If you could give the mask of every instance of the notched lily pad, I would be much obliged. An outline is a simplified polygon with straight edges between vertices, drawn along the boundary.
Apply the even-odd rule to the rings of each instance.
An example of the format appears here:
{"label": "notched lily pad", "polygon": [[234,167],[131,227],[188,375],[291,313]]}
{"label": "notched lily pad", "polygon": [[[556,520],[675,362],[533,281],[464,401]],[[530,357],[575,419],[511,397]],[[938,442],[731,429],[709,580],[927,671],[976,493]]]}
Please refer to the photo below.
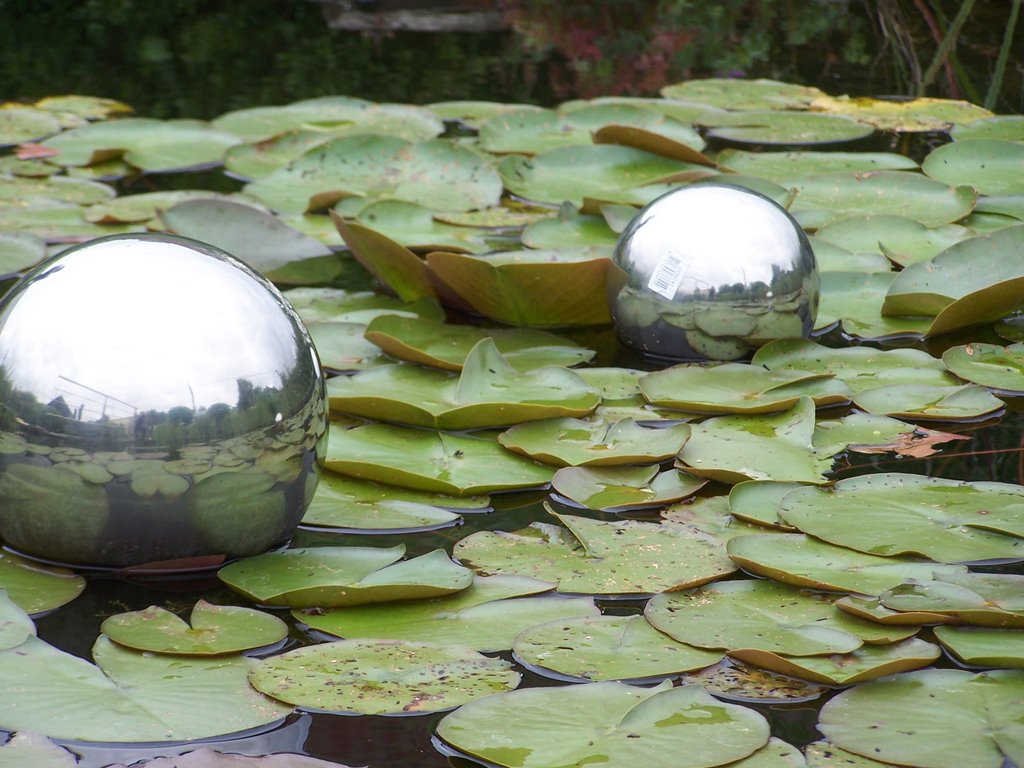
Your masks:
{"label": "notched lily pad", "polygon": [[952,347],[943,353],[942,361],[950,371],[965,380],[1004,392],[1017,393],[1024,393],[1024,343],[1002,346],[983,343],[973,343],[961,346]]}
{"label": "notched lily pad", "polygon": [[37,614],[52,610],[66,604],[77,597],[84,590],[86,583],[84,578],[67,569],[35,562],[6,551],[0,553],[0,585],[14,603],[30,614]]}
{"label": "notched lily pad", "polygon": [[586,508],[618,512],[663,506],[680,500],[695,493],[706,484],[706,480],[675,469],[660,471],[657,466],[624,466],[620,467],[566,467],[557,471],[552,479],[552,490],[566,499]]}
{"label": "notched lily pad", "polygon": [[689,438],[690,426],[686,424],[674,424],[663,427],[643,427],[630,418],[611,423],[572,418],[561,418],[513,426],[499,436],[499,442],[507,449],[543,462],[561,466],[605,466],[661,462],[674,457]]}

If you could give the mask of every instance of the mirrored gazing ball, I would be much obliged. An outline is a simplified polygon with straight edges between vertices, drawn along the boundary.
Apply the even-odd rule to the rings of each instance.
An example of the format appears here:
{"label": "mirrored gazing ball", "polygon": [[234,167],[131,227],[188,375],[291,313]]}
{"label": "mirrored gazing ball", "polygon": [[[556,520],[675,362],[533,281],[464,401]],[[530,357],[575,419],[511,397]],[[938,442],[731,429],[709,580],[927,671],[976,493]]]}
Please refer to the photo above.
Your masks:
{"label": "mirrored gazing ball", "polygon": [[217,555],[251,556],[288,542],[313,496],[326,441],[327,407],[322,370],[314,346],[298,315],[269,281],[223,251],[200,242],[161,234],[131,234],[101,238],[61,252],[28,272],[0,302],[0,538],[5,546],[39,559],[73,565],[119,567]]}
{"label": "mirrored gazing ball", "polygon": [[608,284],[609,307],[616,332],[624,344],[649,355],[677,360],[738,360],[771,339],[809,336],[818,308],[820,281],[813,251],[801,227],[782,206],[757,192],[718,182],[700,182],[674,189],[647,204],[621,233],[615,249]]}

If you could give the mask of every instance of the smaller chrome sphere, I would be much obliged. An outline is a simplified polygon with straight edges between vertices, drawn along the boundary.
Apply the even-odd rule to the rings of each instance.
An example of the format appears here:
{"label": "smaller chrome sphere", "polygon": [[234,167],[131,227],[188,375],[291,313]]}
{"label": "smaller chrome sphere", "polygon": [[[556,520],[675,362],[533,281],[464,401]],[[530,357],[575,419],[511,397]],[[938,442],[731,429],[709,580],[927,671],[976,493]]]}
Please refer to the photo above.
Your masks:
{"label": "smaller chrome sphere", "polygon": [[809,335],[816,317],[820,284],[814,254],[802,229],[783,207],[757,192],[719,182],[701,182],[677,188],[652,201],[639,212],[622,233],[616,245],[608,285],[609,308],[617,334],[625,345],[650,355],[677,360],[738,360],[771,339]]}
{"label": "smaller chrome sphere", "polygon": [[5,545],[30,556],[65,564],[118,567],[214,555],[245,556],[288,542],[315,491],[327,427],[324,381],[316,351],[299,317],[270,282],[224,252],[200,242],[164,235],[131,234],[98,239],[65,251],[35,267],[0,302],[0,537]]}

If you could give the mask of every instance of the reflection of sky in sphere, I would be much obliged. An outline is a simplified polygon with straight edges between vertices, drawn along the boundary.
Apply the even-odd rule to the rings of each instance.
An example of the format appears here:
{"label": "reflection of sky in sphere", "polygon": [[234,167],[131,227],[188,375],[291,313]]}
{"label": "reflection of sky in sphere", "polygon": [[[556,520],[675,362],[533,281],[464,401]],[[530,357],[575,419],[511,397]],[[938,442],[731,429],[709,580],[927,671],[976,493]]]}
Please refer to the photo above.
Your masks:
{"label": "reflection of sky in sphere", "polygon": [[44,404],[61,395],[73,412],[80,407],[98,417],[105,403],[108,416],[117,417],[152,409],[164,411],[177,406],[200,409],[221,402],[233,405],[238,401],[238,379],[246,379],[257,387],[281,387],[282,376],[298,364],[295,330],[279,299],[263,285],[233,264],[173,243],[126,238],[85,247],[69,254],[17,295],[0,318],[0,363],[16,389],[27,390]]}

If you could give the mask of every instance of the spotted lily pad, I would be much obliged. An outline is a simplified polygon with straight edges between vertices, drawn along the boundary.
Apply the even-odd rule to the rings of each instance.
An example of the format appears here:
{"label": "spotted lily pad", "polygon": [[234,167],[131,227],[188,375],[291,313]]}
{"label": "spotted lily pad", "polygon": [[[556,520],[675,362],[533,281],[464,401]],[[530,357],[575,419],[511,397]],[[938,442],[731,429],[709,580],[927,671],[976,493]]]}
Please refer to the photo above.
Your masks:
{"label": "spotted lily pad", "polygon": [[994,139],[974,139],[969,141],[956,141],[937,147],[922,162],[922,171],[930,177],[946,183],[971,185],[983,195],[998,195],[1020,193],[1020,176],[1024,168],[1024,146],[1020,142]]}
{"label": "spotted lily pad", "polygon": [[685,423],[656,428],[644,427],[629,418],[610,423],[572,418],[561,418],[526,424],[518,424],[499,435],[499,441],[505,448],[543,462],[561,466],[604,466],[659,462],[675,457],[690,436],[690,426]]}
{"label": "spotted lily pad", "polygon": [[402,545],[390,548],[352,547],[324,547],[291,549],[238,560],[221,569],[217,574],[228,586],[260,604],[286,606],[296,608],[345,606],[444,595],[464,589],[472,583],[472,572],[452,562],[442,549],[399,562],[406,548]]}
{"label": "spotted lily pad", "polygon": [[723,654],[693,647],[675,641],[654,629],[641,615],[627,616],[605,616],[550,622],[519,633],[512,647],[516,660],[530,668],[539,668],[541,673],[550,672],[576,680],[625,680],[662,677],[709,666],[721,661]]}
{"label": "spotted lily pad", "polygon": [[64,605],[77,597],[85,589],[85,579],[67,569],[43,564],[23,558],[13,553],[4,551],[0,553],[0,586],[6,593],[9,599],[29,614],[36,614],[46,612]]}
{"label": "spotted lily pad", "polygon": [[360,478],[427,492],[467,495],[486,493],[497,490],[539,487],[547,484],[554,472],[553,468],[511,453],[503,448],[492,435],[486,433],[464,434],[460,435],[380,424],[373,424],[344,430],[332,430],[325,464],[329,469]]}
{"label": "spotted lily pad", "polygon": [[109,742],[156,742],[204,739],[269,724],[290,714],[291,708],[255,692],[246,679],[252,660],[239,655],[216,658],[188,658],[142,653],[120,647],[102,635],[92,648],[96,665],[57,649],[36,638],[30,638],[16,648],[0,652],[0,679],[4,690],[19,690],[19,695],[0,703],[0,727],[8,731],[33,731],[52,738]]}
{"label": "spotted lily pad", "polygon": [[973,343],[962,346],[952,347],[943,353],[942,360],[948,369],[961,378],[987,387],[1005,392],[1024,393],[1024,343],[1013,344],[1005,347],[993,344]]}
{"label": "spotted lily pad", "polygon": [[927,768],[946,768],[951,765],[967,768],[996,768],[1024,762],[1024,737],[1017,704],[1024,695],[1024,671],[1000,670],[975,674],[961,670],[929,669],[897,675],[855,687],[841,693],[827,703],[821,713],[818,729],[833,743],[846,750],[890,762]]}
{"label": "spotted lily pad", "polygon": [[889,415],[900,418],[949,421],[970,420],[1002,410],[1005,404],[984,387],[971,384],[956,386],[933,386],[913,384],[894,384],[864,390],[853,395],[853,402],[867,413]]}
{"label": "spotted lily pad", "polygon": [[937,572],[929,578],[911,578],[880,593],[879,598],[882,605],[891,610],[945,614],[969,624],[992,627],[1024,628],[1024,576],[1014,574],[952,573]]}
{"label": "spotted lily pad", "polygon": [[342,640],[299,648],[264,660],[252,669],[248,678],[254,687],[272,697],[306,709],[373,715],[388,714],[424,714],[454,708],[486,695],[513,689],[519,684],[520,675],[507,660],[487,657],[465,646],[392,640],[368,639],[364,640]]}
{"label": "spotted lily pad", "polygon": [[[393,199],[381,199],[361,206],[353,221],[371,228],[408,247],[426,251],[440,249],[476,253],[492,250],[489,230],[466,221],[452,222],[451,218],[468,217],[482,211],[452,212],[440,212],[425,204]],[[344,201],[336,207],[334,212],[339,212]]]}
{"label": "spotted lily pad", "polygon": [[656,466],[623,466],[619,467],[566,467],[557,471],[552,479],[552,489],[560,496],[584,507],[608,511],[624,511],[663,506],[680,500],[697,492],[707,481],[674,469],[662,471]]}
{"label": "spotted lily pad", "polygon": [[513,533],[485,531],[474,533],[456,543],[453,553],[457,559],[483,574],[515,574],[558,582],[558,592],[592,594],[647,594],[700,584],[731,573],[734,568],[716,538],[693,527],[626,520],[607,522],[575,516],[554,514],[565,527],[535,522],[530,527]]}
{"label": "spotted lily pad", "polygon": [[811,535],[838,545],[881,556],[917,554],[946,564],[1010,558],[1018,559],[1024,556],[1024,538],[973,527],[972,523],[986,518],[990,512],[1003,510],[1014,519],[1019,518],[1024,488],[1006,483],[966,482],[898,473],[880,473],[838,481],[832,489],[800,488],[786,495],[780,502],[779,513],[784,521]]}
{"label": "spotted lily pad", "polygon": [[489,763],[510,768],[545,768],[556,765],[587,765],[598,762],[613,765],[641,765],[658,768],[678,765],[680,755],[685,755],[690,768],[709,768],[745,758],[769,742],[769,726],[761,715],[745,707],[716,701],[699,686],[672,687],[668,682],[651,689],[614,682],[597,682],[570,686],[526,689],[478,700],[444,717],[436,728],[438,736],[453,747]]}
{"label": "spotted lily pad", "polygon": [[482,651],[498,651],[511,649],[515,637],[522,631],[547,622],[598,617],[600,613],[592,598],[572,597],[534,596],[554,589],[553,583],[522,576],[499,575],[486,577],[477,576],[468,588],[457,593],[434,598],[375,605],[363,605],[332,610],[292,611],[295,618],[314,629],[345,638],[382,638],[460,644]]}
{"label": "spotted lily pad", "polygon": [[863,619],[888,626],[918,626],[926,624],[958,623],[958,620],[947,614],[942,614],[920,611],[895,611],[884,606],[879,597],[856,595],[851,594],[837,600],[836,605],[840,610]]}
{"label": "spotted lily pad", "polygon": [[974,666],[1003,668],[1008,667],[1024,669],[1024,631],[1017,629],[971,626],[940,626],[933,629],[934,634],[941,644],[958,659],[964,663]]}
{"label": "spotted lily pad", "polygon": [[100,630],[115,643],[142,651],[189,656],[207,656],[236,653],[279,642],[287,636],[288,628],[282,621],[273,615],[249,608],[214,605],[200,599],[193,608],[189,623],[164,608],[152,606],[140,611],[118,614],[105,619]]}
{"label": "spotted lily pad", "polygon": [[907,100],[841,96],[837,97],[823,95],[814,99],[810,106],[812,110],[848,116],[886,131],[905,132],[925,132],[934,131],[945,132],[954,126],[966,125],[991,116],[989,111],[977,105],[961,100],[930,98],[919,98]]}

